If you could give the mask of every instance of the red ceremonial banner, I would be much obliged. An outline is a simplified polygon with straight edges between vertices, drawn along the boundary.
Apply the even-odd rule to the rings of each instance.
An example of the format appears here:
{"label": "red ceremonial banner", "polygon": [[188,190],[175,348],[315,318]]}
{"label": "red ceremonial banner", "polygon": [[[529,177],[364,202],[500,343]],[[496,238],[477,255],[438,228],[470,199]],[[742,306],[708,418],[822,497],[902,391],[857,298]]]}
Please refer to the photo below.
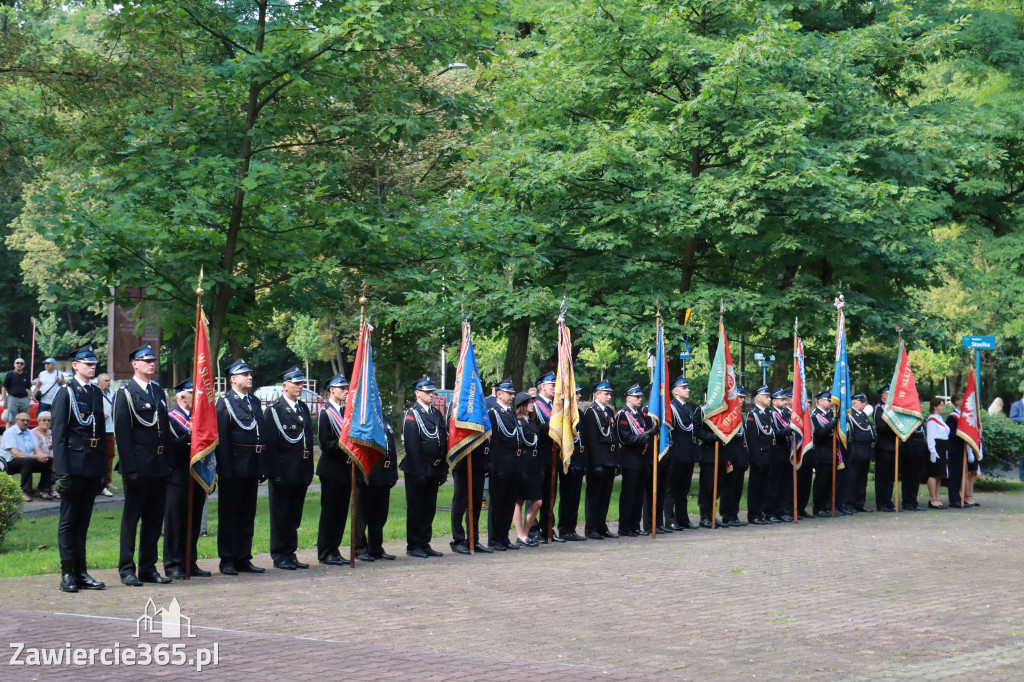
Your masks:
{"label": "red ceremonial banner", "polygon": [[212,463],[213,452],[219,441],[215,400],[214,379],[207,326],[201,303],[197,301],[193,378],[194,401],[191,416],[191,457],[190,461],[193,478],[201,485],[208,494],[212,492],[214,467]]}
{"label": "red ceremonial banner", "polygon": [[965,441],[972,449],[976,455],[980,455],[981,433],[981,428],[978,404],[978,395],[975,375],[973,367],[970,372],[966,390],[960,408],[960,414],[956,435]]}

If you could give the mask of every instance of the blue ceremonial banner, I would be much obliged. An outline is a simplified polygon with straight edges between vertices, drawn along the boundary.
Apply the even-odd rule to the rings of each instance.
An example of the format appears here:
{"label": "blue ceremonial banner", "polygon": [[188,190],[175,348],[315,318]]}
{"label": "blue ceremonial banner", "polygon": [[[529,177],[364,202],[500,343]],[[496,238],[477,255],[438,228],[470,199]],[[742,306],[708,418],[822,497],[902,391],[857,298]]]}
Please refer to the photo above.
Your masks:
{"label": "blue ceremonial banner", "polygon": [[836,302],[838,314],[836,346],[835,374],[832,389],[832,402],[838,409],[838,421],[836,433],[844,448],[847,447],[848,419],[848,412],[852,407],[851,400],[850,383],[845,332],[845,317],[842,309],[844,304],[841,296]]}
{"label": "blue ceremonial banner", "polygon": [[660,424],[658,450],[658,457],[659,461],[667,453],[670,446],[671,419],[665,419],[671,408],[671,397],[670,386],[664,342],[664,330],[659,321],[657,333],[657,349],[650,396],[648,404],[648,416]]}
{"label": "blue ceremonial banner", "polygon": [[364,319],[361,324],[359,344],[356,353],[349,393],[347,398],[345,415],[339,439],[340,444],[363,474],[365,480],[384,459],[387,451],[387,440],[381,401],[372,358],[371,337],[372,328]]}
{"label": "blue ceremonial banner", "polygon": [[449,433],[447,459],[450,467],[454,467],[459,461],[489,437],[492,430],[485,401],[485,395],[478,369],[472,344],[470,326],[468,322],[464,322],[461,350],[456,375],[455,387],[448,428]]}

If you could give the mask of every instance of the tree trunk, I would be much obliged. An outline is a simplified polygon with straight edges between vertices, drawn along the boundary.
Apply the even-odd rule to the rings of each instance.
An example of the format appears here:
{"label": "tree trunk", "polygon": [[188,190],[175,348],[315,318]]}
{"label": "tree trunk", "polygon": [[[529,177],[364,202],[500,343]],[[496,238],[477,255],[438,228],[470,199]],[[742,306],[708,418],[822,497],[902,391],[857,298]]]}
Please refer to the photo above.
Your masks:
{"label": "tree trunk", "polygon": [[525,320],[510,327],[503,369],[503,377],[511,377],[514,386],[521,387],[522,383],[530,328],[530,322]]}
{"label": "tree trunk", "polygon": [[772,370],[770,387],[773,391],[783,387],[787,387],[793,385],[789,375],[794,368],[793,347],[793,340],[790,338],[776,340],[774,344],[776,360],[773,366]]}

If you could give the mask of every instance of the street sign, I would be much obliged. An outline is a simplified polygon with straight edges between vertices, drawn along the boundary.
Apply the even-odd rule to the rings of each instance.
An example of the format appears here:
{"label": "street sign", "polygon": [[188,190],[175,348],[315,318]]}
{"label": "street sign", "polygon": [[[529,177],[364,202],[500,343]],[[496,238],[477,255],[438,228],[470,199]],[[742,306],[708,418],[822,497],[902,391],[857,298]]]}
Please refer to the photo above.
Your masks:
{"label": "street sign", "polygon": [[996,336],[962,336],[962,346],[966,349],[991,350],[996,348]]}
{"label": "street sign", "polygon": [[689,352],[683,352],[682,354],[681,352],[679,358],[682,360],[689,360],[691,356]]}

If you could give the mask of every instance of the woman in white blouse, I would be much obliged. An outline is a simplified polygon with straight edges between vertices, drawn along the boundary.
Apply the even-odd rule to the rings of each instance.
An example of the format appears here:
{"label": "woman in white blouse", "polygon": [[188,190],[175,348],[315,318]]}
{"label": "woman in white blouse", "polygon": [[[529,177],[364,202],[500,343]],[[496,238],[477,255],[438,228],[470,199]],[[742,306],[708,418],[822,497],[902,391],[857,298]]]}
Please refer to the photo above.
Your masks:
{"label": "woman in white blouse", "polygon": [[930,413],[926,423],[926,437],[930,458],[927,468],[928,477],[927,482],[930,498],[928,509],[945,509],[941,501],[941,481],[948,476],[946,452],[950,429],[942,417],[946,404],[943,398],[935,397],[930,400]]}

